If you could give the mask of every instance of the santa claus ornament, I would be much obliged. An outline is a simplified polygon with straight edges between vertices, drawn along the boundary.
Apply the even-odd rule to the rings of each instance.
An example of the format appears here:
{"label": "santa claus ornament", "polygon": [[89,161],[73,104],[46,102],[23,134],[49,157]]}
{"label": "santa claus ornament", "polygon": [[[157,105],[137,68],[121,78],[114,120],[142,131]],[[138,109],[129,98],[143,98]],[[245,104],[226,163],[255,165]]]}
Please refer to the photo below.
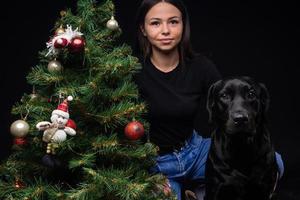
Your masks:
{"label": "santa claus ornament", "polygon": [[74,121],[70,119],[68,108],[68,102],[73,100],[72,96],[69,96],[68,98],[64,100],[61,104],[58,105],[57,109],[53,110],[51,117],[51,122],[45,121],[39,122],[36,126],[37,130],[43,131],[43,141],[47,143],[47,154],[50,154],[54,155],[55,153],[55,149],[58,148],[59,143],[63,142],[67,139],[67,135],[73,136],[76,135],[76,125]]}

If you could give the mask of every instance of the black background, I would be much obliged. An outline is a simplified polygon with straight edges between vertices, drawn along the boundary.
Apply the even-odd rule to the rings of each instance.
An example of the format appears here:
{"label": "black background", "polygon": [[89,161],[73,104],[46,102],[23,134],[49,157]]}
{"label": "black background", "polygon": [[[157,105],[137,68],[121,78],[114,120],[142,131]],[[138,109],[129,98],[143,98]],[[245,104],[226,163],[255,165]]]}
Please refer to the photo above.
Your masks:
{"label": "black background", "polygon": [[[208,56],[216,65],[223,76],[244,75],[251,76],[266,85],[271,96],[271,104],[269,113],[270,121],[270,129],[276,150],[282,154],[285,164],[285,174],[280,183],[280,198],[286,200],[293,200],[300,199],[300,192],[296,190],[300,184],[299,160],[300,156],[299,144],[300,135],[297,127],[299,108],[299,66],[296,62],[296,56],[299,52],[297,38],[299,34],[296,5],[288,1],[275,3],[271,0],[259,1],[223,1],[203,0],[197,1],[185,0],[191,18],[192,42],[195,50]],[[23,94],[31,92],[31,87],[27,84],[25,76],[29,73],[30,68],[38,64],[37,53],[46,47],[46,42],[52,34],[51,30],[56,20],[59,16],[59,11],[68,8],[75,8],[75,1],[67,0],[49,0],[37,1],[32,0],[22,2],[10,1],[6,7],[2,6],[1,17],[1,80],[1,106],[0,159],[6,158],[10,154],[11,138],[8,127],[18,117],[10,115],[11,106],[19,100]],[[123,31],[121,40],[133,46],[135,40],[134,19],[136,10],[140,1],[136,0],[115,0],[116,8],[116,17]]]}

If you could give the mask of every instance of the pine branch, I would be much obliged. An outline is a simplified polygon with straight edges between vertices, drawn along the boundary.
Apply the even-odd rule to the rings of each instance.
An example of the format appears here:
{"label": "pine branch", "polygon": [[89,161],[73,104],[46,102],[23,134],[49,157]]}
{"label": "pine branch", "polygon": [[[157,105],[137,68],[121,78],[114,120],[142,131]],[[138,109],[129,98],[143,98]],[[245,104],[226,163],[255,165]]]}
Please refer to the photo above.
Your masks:
{"label": "pine branch", "polygon": [[63,80],[63,75],[62,77],[61,73],[49,73],[44,67],[40,66],[36,66],[36,67],[32,69],[32,71],[28,74],[27,79],[30,84],[33,85],[48,86],[53,84],[57,84],[61,81]]}
{"label": "pine branch", "polygon": [[49,193],[53,193],[57,191],[57,187],[58,186],[54,187],[48,184],[43,180],[39,179],[35,179],[33,182],[26,184],[25,182],[23,187],[19,188],[15,186],[15,182],[10,183],[6,183],[0,182],[0,198],[3,199],[19,199],[17,200],[26,199],[33,199],[44,200],[49,199],[48,196]]}
{"label": "pine branch", "polygon": [[130,102],[124,102],[111,106],[108,110],[104,110],[102,113],[98,114],[86,113],[86,115],[92,118],[93,118],[99,123],[104,126],[104,130],[107,132],[108,128],[109,129],[117,128],[118,126],[122,126],[127,123],[129,122],[129,121],[127,117],[131,116],[131,120],[133,116],[136,116],[141,115],[145,108],[145,105],[142,103],[138,104],[134,104]]}
{"label": "pine branch", "polygon": [[72,169],[78,168],[81,167],[85,167],[90,168],[95,166],[96,158],[96,154],[94,153],[88,153],[90,154],[86,154],[70,161],[69,164],[69,168]]}
{"label": "pine branch", "polygon": [[52,111],[55,107],[48,102],[43,99],[41,98],[43,97],[36,97],[39,99],[35,100],[32,100],[29,94],[24,94],[21,100],[21,102],[17,102],[12,108],[12,114],[17,115],[23,115],[24,118],[27,113],[30,113],[30,115],[28,115],[28,118],[31,119],[41,120],[42,119],[49,118],[50,115]]}
{"label": "pine branch", "polygon": [[91,169],[85,168],[86,173],[92,176],[91,178],[92,178],[97,185],[104,185],[107,192],[110,196],[113,196],[128,200],[140,199],[141,194],[143,193],[148,186],[148,184],[146,183],[139,183],[132,180],[131,170],[130,168],[126,171],[117,170],[113,169],[109,170],[105,169],[96,171]]}
{"label": "pine branch", "polygon": [[120,87],[114,90],[110,96],[110,98],[112,101],[113,102],[121,102],[123,100],[132,98],[137,100],[138,98],[138,94],[137,89],[135,84],[131,82],[124,82]]}
{"label": "pine branch", "polygon": [[78,187],[71,190],[66,193],[67,198],[66,199],[78,200],[95,199],[104,199],[102,193],[102,187],[92,183],[88,184],[84,183],[81,183]]}

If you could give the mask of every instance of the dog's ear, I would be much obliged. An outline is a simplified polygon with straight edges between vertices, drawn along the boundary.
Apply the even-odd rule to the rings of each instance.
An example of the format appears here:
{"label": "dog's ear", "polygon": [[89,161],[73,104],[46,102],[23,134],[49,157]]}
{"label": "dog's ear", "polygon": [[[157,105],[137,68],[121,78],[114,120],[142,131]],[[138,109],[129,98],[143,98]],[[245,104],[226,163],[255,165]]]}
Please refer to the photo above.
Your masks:
{"label": "dog's ear", "polygon": [[220,80],[216,82],[211,85],[208,90],[207,97],[206,106],[209,116],[209,123],[212,123],[213,119],[213,112],[215,104],[215,100],[216,86],[220,84],[221,82],[221,80]]}
{"label": "dog's ear", "polygon": [[266,87],[263,83],[259,83],[260,89],[260,99],[261,109],[263,113],[262,113],[265,120],[267,117],[267,112],[269,108],[269,106],[270,98],[269,93]]}

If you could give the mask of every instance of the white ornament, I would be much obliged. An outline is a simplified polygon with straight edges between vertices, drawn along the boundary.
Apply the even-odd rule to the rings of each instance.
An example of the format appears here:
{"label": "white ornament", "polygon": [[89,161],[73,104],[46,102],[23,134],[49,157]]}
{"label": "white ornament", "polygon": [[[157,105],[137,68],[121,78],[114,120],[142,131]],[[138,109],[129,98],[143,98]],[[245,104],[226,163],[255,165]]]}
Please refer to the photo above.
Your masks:
{"label": "white ornament", "polygon": [[67,99],[68,101],[72,101],[73,99],[73,97],[72,96],[68,96]]}
{"label": "white ornament", "polygon": [[118,23],[114,18],[114,16],[112,16],[110,20],[108,20],[106,25],[108,29],[109,28],[110,30],[114,30],[118,29],[119,26]]}
{"label": "white ornament", "polygon": [[13,122],[10,127],[10,131],[13,136],[18,137],[24,137],[28,134],[29,130],[29,126],[27,122],[23,120],[18,120],[14,122]]}

